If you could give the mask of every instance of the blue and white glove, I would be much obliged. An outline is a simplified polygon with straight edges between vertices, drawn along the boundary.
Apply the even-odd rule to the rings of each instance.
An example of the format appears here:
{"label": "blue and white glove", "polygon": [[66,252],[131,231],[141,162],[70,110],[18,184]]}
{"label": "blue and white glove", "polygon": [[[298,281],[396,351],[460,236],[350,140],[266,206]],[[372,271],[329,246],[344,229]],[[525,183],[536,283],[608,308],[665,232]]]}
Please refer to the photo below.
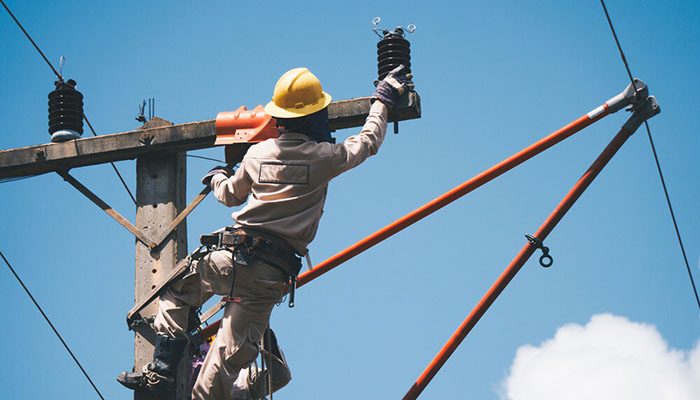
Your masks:
{"label": "blue and white glove", "polygon": [[407,67],[400,65],[391,71],[383,80],[378,83],[375,93],[371,97],[372,100],[380,100],[390,108],[393,108],[402,94],[413,89],[415,85],[412,81],[413,76],[404,72]]}
{"label": "blue and white glove", "polygon": [[208,172],[201,180],[202,184],[206,186],[210,186],[212,180],[215,175],[219,174],[223,174],[227,177],[231,176],[233,171],[229,167],[225,166],[217,166]]}

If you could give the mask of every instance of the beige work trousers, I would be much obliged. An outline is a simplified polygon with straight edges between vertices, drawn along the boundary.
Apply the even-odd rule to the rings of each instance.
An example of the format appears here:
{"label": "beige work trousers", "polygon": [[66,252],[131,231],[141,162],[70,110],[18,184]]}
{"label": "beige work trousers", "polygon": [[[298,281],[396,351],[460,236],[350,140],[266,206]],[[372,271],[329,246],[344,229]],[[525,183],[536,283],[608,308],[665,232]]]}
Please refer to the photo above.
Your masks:
{"label": "beige work trousers", "polygon": [[[282,300],[283,291],[286,286],[286,276],[281,271],[261,261],[248,265],[236,265],[234,295],[242,301],[228,303],[224,309],[224,316],[216,337],[206,357],[193,389],[192,400],[219,400],[246,399],[247,388],[240,387],[242,379],[236,383],[239,373],[256,359],[259,351],[259,342],[269,323],[272,308]],[[224,296],[229,294],[231,288],[232,254],[228,251],[213,251],[192,265],[187,275],[172,284],[159,299],[159,309],[154,322],[157,334],[173,337],[186,337],[189,309],[193,307],[199,307],[215,294]]]}

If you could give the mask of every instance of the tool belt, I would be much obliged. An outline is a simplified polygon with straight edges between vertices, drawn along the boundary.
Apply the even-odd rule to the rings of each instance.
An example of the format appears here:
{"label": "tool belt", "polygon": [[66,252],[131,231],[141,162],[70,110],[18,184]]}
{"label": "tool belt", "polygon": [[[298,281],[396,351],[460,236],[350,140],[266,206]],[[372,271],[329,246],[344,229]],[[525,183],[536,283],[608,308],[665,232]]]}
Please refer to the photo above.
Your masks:
{"label": "tool belt", "polygon": [[290,245],[283,239],[271,234],[256,229],[228,227],[223,231],[208,235],[200,235],[201,244],[209,248],[226,249],[232,251],[234,263],[241,265],[250,265],[257,258],[285,273],[290,282],[289,296],[289,306],[294,307],[296,279],[301,269],[301,259]]}

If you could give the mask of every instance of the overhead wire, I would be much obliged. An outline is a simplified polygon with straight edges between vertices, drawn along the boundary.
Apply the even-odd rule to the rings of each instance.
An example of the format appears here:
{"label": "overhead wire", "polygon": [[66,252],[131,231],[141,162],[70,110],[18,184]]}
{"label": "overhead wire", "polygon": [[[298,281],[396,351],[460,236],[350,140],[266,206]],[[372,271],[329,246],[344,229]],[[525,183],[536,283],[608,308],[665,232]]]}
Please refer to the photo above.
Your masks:
{"label": "overhead wire", "polygon": [[[676,234],[695,297],[699,310],[700,308],[700,297],[697,290],[685,250],[675,215],[660,164],[653,140],[650,128],[647,121],[644,121],[648,137],[665,196]],[[605,4],[604,0],[601,0],[601,4],[623,62],[634,89],[636,93],[636,88],[631,70],[622,48]]]}
{"label": "overhead wire", "polygon": [[[134,196],[128,187],[126,183],[113,162],[109,162],[121,182],[123,186],[126,190],[132,201],[136,206],[138,205],[136,200]],[[96,132],[87,118],[87,117],[83,112],[83,117],[94,136],[97,136]]]}
{"label": "overhead wire", "polygon": [[[64,81],[62,76],[47,58],[38,46],[11,11],[5,3],[4,0],[0,0],[0,1],[8,13],[25,35],[42,57],[47,64],[49,66],[60,82]],[[113,169],[135,205],[137,205],[136,199],[129,188],[113,162],[110,162]],[[83,117],[94,136],[98,136],[95,131],[83,111]]]}
{"label": "overhead wire", "polygon": [[213,161],[221,163],[226,164],[226,162],[222,160],[217,159],[203,156],[186,154],[188,155],[185,156],[189,157],[202,159],[206,160]]}
{"label": "overhead wire", "polygon": [[22,180],[31,178],[37,175],[29,175],[27,176],[12,177],[4,178],[0,178],[0,184]]}
{"label": "overhead wire", "polygon": [[0,256],[6,264],[12,273],[25,291],[58,338],[91,385],[100,398],[104,400],[104,398],[86,371],[76,357],[58,331],[45,313],[32,294],[18,275],[2,252],[0,250]]}
{"label": "overhead wire", "polygon": [[33,45],[49,66],[60,81],[64,81],[62,77],[59,73],[53,66],[38,46],[33,40],[17,19],[14,15],[9,9],[3,0],[0,1],[9,14],[25,35]]}

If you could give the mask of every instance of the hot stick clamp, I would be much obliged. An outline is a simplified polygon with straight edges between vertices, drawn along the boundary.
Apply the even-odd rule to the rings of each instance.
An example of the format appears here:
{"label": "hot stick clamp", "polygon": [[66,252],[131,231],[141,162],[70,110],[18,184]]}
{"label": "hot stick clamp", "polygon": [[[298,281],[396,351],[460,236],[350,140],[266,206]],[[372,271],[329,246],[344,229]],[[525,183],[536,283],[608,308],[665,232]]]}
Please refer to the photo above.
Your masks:
{"label": "hot stick clamp", "polygon": [[626,131],[631,135],[647,120],[660,113],[660,107],[654,96],[649,96],[643,101],[635,104],[627,110],[633,113],[628,119],[622,127],[622,129]]}
{"label": "hot stick clamp", "polygon": [[549,248],[544,245],[543,241],[538,238],[534,235],[530,234],[524,234],[530,244],[532,244],[537,249],[542,249],[542,254],[539,260],[540,265],[545,268],[549,268],[553,263],[553,258],[549,254]]}
{"label": "hot stick clamp", "polygon": [[638,78],[634,78],[633,82],[628,85],[626,89],[619,94],[608,100],[605,104],[612,114],[629,105],[638,103],[644,101],[648,96],[648,88],[646,84]]}
{"label": "hot stick clamp", "polygon": [[[633,113],[617,134],[540,227],[534,235],[526,235],[529,243],[522,249],[478,303],[407,392],[402,400],[415,400],[422,392],[489,308],[512,280],[525,263],[538,248],[542,250],[543,254],[540,260],[545,267],[552,264],[548,249],[543,242],[574,204],[613,157],[629,137],[642,123],[660,112],[660,108],[654,97],[634,89],[636,82],[633,86],[632,97],[627,90],[619,97],[611,99],[612,106],[618,110],[630,103],[630,96],[634,101],[628,110]],[[598,120],[611,113],[607,103],[575,122],[573,126],[580,124],[584,121],[589,124]],[[315,270],[323,268],[320,264]],[[640,93],[646,97],[641,98]],[[576,131],[583,129],[579,127]]]}

